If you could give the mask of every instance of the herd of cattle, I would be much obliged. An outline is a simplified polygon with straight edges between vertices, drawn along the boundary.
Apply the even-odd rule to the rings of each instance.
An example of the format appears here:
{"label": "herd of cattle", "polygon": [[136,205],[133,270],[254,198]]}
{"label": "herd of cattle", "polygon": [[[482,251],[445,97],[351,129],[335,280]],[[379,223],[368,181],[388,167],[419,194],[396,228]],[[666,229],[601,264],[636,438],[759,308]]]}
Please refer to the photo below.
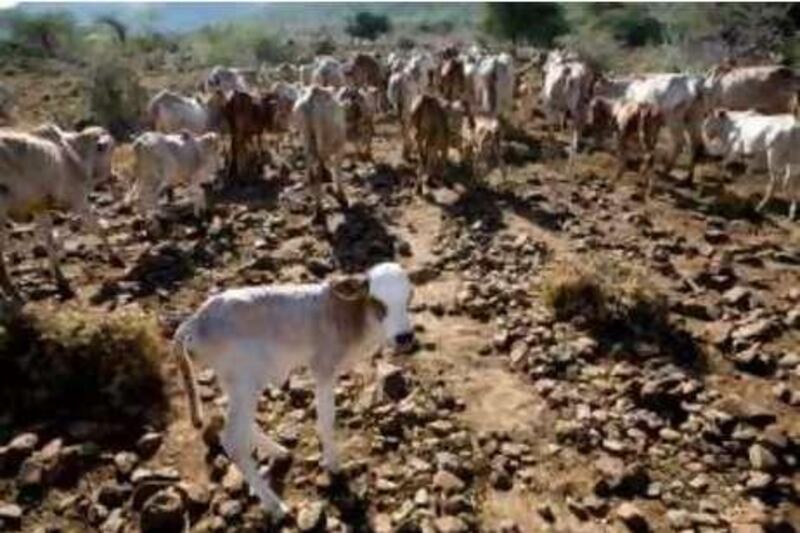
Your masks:
{"label": "herd of cattle", "polygon": [[[452,147],[475,174],[483,175],[496,165],[505,174],[501,142],[512,121],[515,102],[528,111],[535,99],[529,64],[515,73],[513,58],[508,53],[490,54],[474,46],[464,51],[449,47],[435,53],[424,49],[384,58],[360,52],[345,62],[326,55],[304,65],[283,64],[269,71],[270,90],[257,94],[239,69],[215,66],[202,83],[203,94],[191,98],[163,89],[148,102],[146,122],[153,128],[133,140],[134,174],[127,198],[151,221],[161,192],[181,183],[188,186],[197,213],[206,209],[205,189],[220,169],[220,152],[227,152],[228,172],[239,175],[255,153],[263,152],[264,133],[283,134],[302,145],[309,182],[315,204],[315,221],[322,217],[321,183],[330,175],[340,204],[348,204],[338,169],[348,142],[358,156],[370,160],[375,118],[392,113],[399,119],[404,158],[415,155],[419,165],[416,187],[422,192],[428,179],[441,175]],[[800,164],[800,124],[796,118],[800,76],[788,67],[775,65],[739,67],[728,61],[706,74],[650,74],[613,78],[598,72],[575,54],[553,49],[540,64],[542,77],[537,106],[553,125],[569,126],[571,134],[569,171],[584,137],[591,134],[599,145],[608,137],[615,138],[621,174],[632,152],[640,152],[649,195],[657,141],[662,128],[668,131],[671,148],[665,160],[665,171],[670,171],[687,142],[690,150],[689,181],[698,155],[705,150],[730,160],[746,158],[752,165],[765,162],[771,179],[759,209],[768,203],[780,179],[786,191]],[[47,248],[50,267],[60,290],[70,292],[61,270],[52,234],[51,209],[70,210],[83,218],[104,237],[101,222],[92,211],[88,196],[94,185],[110,176],[115,141],[102,128],[92,127],[76,132],[63,131],[52,124],[30,131],[0,128],[0,253],[5,248],[7,220],[35,220]],[[0,285],[7,295],[18,296],[0,257]],[[797,189],[790,203],[790,218],[796,214]],[[226,151],[219,145],[223,131],[230,136]]]}
{"label": "herd of cattle", "polygon": [[[321,184],[330,173],[339,202],[348,203],[338,170],[348,142],[359,157],[370,158],[375,117],[393,112],[399,119],[404,157],[418,159],[417,188],[421,192],[430,178],[441,174],[453,147],[478,176],[495,164],[505,174],[501,144],[514,118],[514,104],[536,99],[526,76],[532,69],[515,70],[510,54],[491,55],[475,48],[463,52],[450,47],[436,54],[425,51],[390,55],[383,61],[369,54],[358,54],[345,63],[331,57],[318,57],[311,65],[275,67],[270,90],[256,95],[237,69],[215,67],[203,83],[205,95],[197,99],[162,90],[149,101],[147,118],[153,129],[133,140],[134,174],[127,200],[138,205],[142,214],[151,217],[162,191],[179,184],[188,185],[197,213],[206,209],[205,187],[219,172],[222,132],[229,134],[228,171],[237,175],[262,148],[263,133],[281,134],[302,145],[317,218],[322,216]],[[260,392],[268,381],[278,385],[296,365],[309,365],[317,385],[317,421],[326,468],[336,470],[338,462],[333,433],[335,376],[351,353],[378,342],[405,350],[415,343],[407,308],[413,292],[406,272],[397,263],[375,266],[366,273],[311,285],[234,289],[212,297],[175,332],[175,346],[190,397],[192,421],[200,426],[202,417],[189,353],[214,369],[229,399],[228,417],[220,442],[265,506],[282,513],[287,509],[262,478],[251,454],[254,444],[272,453],[286,453],[257,427],[254,416]],[[783,66],[738,67],[727,63],[702,76],[687,74],[656,74],[614,79],[601,74],[576,56],[556,49],[542,63],[540,108],[553,124],[569,125],[572,136],[569,169],[585,135],[593,134],[596,143],[614,136],[622,173],[632,151],[643,152],[643,172],[651,175],[659,131],[666,128],[672,142],[665,168],[671,169],[688,140],[691,178],[697,155],[705,149],[730,159],[766,160],[770,181],[760,208],[768,202],[780,178],[786,188],[800,164],[800,125],[797,118],[798,74]],[[9,298],[20,299],[1,257],[7,246],[7,222],[33,220],[46,247],[52,275],[61,293],[71,289],[60,268],[50,212],[60,210],[77,214],[99,234],[110,257],[117,262],[88,196],[96,184],[111,177],[115,140],[100,126],[73,132],[48,124],[29,131],[0,129],[0,286]],[[797,192],[790,206],[790,217],[795,215]]]}

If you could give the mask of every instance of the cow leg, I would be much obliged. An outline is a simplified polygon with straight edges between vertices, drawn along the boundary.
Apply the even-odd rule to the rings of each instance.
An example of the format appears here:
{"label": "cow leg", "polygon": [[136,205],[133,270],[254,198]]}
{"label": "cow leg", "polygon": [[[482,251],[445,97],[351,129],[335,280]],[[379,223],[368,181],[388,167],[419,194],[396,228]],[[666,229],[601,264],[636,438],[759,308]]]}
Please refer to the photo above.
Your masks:
{"label": "cow leg", "polygon": [[21,302],[21,297],[11,280],[6,267],[5,254],[8,242],[8,238],[5,218],[0,216],[0,287],[7,296],[14,302]]}
{"label": "cow leg", "polygon": [[778,171],[774,156],[773,152],[768,152],[768,160],[769,182],[765,192],[764,198],[762,200],[757,206],[756,210],[761,213],[771,199],[772,195],[773,195],[775,186],[778,179]]}
{"label": "cow leg", "polygon": [[341,161],[339,153],[330,157],[330,171],[335,190],[336,197],[342,208],[347,208],[349,204],[341,179],[341,174],[340,169]]}
{"label": "cow leg", "polygon": [[257,463],[253,457],[253,427],[255,423],[255,414],[259,393],[255,386],[249,386],[244,382],[234,382],[227,387],[229,405],[226,423],[221,435],[221,443],[226,453],[241,471],[243,476],[264,507],[269,511],[281,515],[289,510],[269,486],[268,482],[259,475]]}
{"label": "cow leg", "polygon": [[623,175],[627,167],[627,159],[625,141],[624,134],[620,132],[617,132],[616,144],[617,158],[617,170],[615,176],[615,180],[619,180]]}
{"label": "cow leg", "polygon": [[580,136],[577,128],[574,128],[572,134],[572,140],[571,140],[568,158],[567,172],[569,176],[572,176],[574,172],[574,167],[575,161],[577,157],[577,152],[579,141]]}
{"label": "cow leg", "polygon": [[78,213],[81,219],[89,231],[93,232],[100,238],[103,249],[109,259],[111,265],[120,268],[124,266],[124,262],[113,250],[108,239],[106,229],[104,224],[100,219],[96,212],[87,203]]}
{"label": "cow leg", "polygon": [[[670,173],[673,169],[683,149],[685,141],[685,133],[681,125],[673,124],[669,126],[670,135],[671,151],[668,156],[665,169],[666,173]],[[693,176],[689,175],[689,184],[691,184]]]}
{"label": "cow leg", "polygon": [[69,284],[60,267],[59,251],[53,235],[53,227],[52,218],[49,213],[45,212],[40,214],[36,217],[36,227],[39,239],[44,243],[47,253],[50,272],[60,294],[65,298],[70,298],[75,295]]}
{"label": "cow leg", "polygon": [[783,189],[787,197],[791,196],[791,202],[789,207],[788,216],[789,220],[794,220],[796,215],[796,211],[798,196],[798,187],[794,186],[794,193],[790,192],[791,182],[794,177],[794,165],[787,165],[786,168],[783,181]]}
{"label": "cow leg", "polygon": [[199,217],[207,208],[207,199],[201,176],[192,176],[190,183],[190,194],[192,198],[194,217]]}
{"label": "cow leg", "polygon": [[321,183],[322,179],[321,173],[321,169],[314,163],[307,161],[307,169],[309,184],[313,198],[314,204],[314,213],[313,220],[315,223],[324,222],[324,217],[322,201],[322,187]]}
{"label": "cow leg", "polygon": [[335,379],[334,375],[328,376],[316,375],[316,397],[315,397],[317,417],[317,430],[322,446],[322,457],[323,467],[330,472],[334,473],[339,471],[339,462],[337,449],[335,439],[335,404],[334,383]]}

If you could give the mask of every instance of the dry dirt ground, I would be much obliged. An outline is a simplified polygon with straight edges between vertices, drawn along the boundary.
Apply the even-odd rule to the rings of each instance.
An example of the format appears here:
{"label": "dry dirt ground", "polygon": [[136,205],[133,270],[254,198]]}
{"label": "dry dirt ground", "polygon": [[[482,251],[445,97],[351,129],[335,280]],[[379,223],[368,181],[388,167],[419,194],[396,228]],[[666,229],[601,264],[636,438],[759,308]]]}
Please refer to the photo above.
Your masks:
{"label": "dry dirt ground", "polygon": [[[185,398],[172,363],[164,364],[172,400],[172,421],[166,428],[132,428],[123,446],[105,449],[66,486],[42,487],[33,498],[21,488],[21,472],[7,472],[0,484],[0,523],[27,531],[179,531],[188,524],[195,531],[561,531],[795,531],[800,525],[800,388],[800,229],[784,219],[785,206],[778,203],[763,217],[749,209],[765,183],[763,175],[724,179],[715,163],[703,164],[694,188],[684,185],[680,170],[658,180],[653,199],[645,204],[635,173],[615,182],[613,158],[601,150],[580,156],[574,177],[565,175],[565,136],[551,138],[537,119],[517,117],[518,131],[506,148],[511,171],[505,180],[494,173],[485,184],[469,183],[454,166],[446,183],[425,200],[412,193],[413,167],[401,161],[396,124],[379,125],[374,164],[346,161],[344,175],[352,206],[341,210],[329,196],[327,228],[313,227],[297,149],[283,146],[258,183],[217,194],[210,218],[194,220],[180,190],[175,205],[164,205],[165,237],[150,240],[134,217],[120,206],[129,162],[124,145],[119,156],[120,181],[96,194],[95,202],[111,225],[112,242],[128,266],[114,269],[104,260],[95,240],[60,223],[65,239],[65,271],[83,303],[109,309],[135,304],[157,314],[168,330],[213,291],[242,284],[313,281],[333,273],[358,271],[381,260],[398,260],[413,272],[418,284],[413,309],[421,344],[414,354],[366,360],[342,379],[338,393],[338,435],[346,464],[341,479],[331,479],[319,469],[311,383],[299,373],[285,387],[264,393],[258,422],[292,450],[290,457],[260,458],[294,514],[279,526],[261,512],[209,434],[205,439],[188,424]],[[636,283],[667,298],[667,323],[625,324],[599,332],[584,320],[557,321],[542,299],[542,286],[564,269],[606,263],[638,272]],[[11,83],[29,88],[20,109],[23,121],[34,122],[75,104],[75,74],[53,72],[41,77],[16,72]],[[35,258],[31,227],[16,227],[9,253],[12,275],[30,300],[58,300],[42,258]],[[207,412],[222,412],[223,404],[210,374],[200,375]],[[55,453],[29,438],[17,460]],[[76,432],[59,435],[67,445],[91,438]],[[48,434],[40,426],[12,428],[14,433]],[[283,161],[290,170],[287,177],[276,169]]]}

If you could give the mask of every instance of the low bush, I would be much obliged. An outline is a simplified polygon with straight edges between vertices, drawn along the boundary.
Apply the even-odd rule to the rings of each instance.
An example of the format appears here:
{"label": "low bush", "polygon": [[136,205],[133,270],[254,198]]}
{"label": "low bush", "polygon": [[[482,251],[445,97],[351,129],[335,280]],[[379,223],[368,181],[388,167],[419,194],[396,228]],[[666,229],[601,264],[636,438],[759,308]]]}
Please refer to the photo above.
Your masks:
{"label": "low bush", "polygon": [[147,99],[147,93],[141,84],[137,69],[132,66],[121,55],[113,55],[99,61],[92,72],[87,93],[87,111],[92,121],[107,128],[116,139],[124,139],[140,127],[141,120],[144,115]]}
{"label": "low bush", "polygon": [[28,305],[23,311],[8,311],[0,319],[0,374],[4,383],[0,388],[0,411],[6,411],[12,423],[28,425],[36,421],[65,422],[91,420],[101,422],[162,424],[168,407],[160,366],[166,355],[166,346],[155,318],[143,312],[130,310],[109,312],[73,307],[52,308]]}
{"label": "low bush", "polygon": [[542,299],[557,320],[582,320],[587,327],[606,333],[617,329],[631,330],[635,333],[658,329],[667,323],[667,303],[665,297],[657,291],[644,272],[620,261],[603,258],[596,258],[588,261],[577,261],[553,265],[546,273],[541,288]]}

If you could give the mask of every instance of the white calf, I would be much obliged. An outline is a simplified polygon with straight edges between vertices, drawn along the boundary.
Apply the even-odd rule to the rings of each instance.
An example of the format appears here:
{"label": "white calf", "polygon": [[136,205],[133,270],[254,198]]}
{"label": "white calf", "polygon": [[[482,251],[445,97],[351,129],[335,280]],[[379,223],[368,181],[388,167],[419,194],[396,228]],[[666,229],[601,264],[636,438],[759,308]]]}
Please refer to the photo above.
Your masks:
{"label": "white calf", "polygon": [[165,133],[178,133],[184,129],[195,134],[201,134],[217,127],[221,117],[221,111],[224,104],[224,97],[222,92],[217,92],[212,95],[207,103],[203,103],[194,98],[185,97],[163,89],[148,102],[147,113],[153,129]]}
{"label": "white calf", "polygon": [[185,131],[178,134],[164,134],[156,132],[146,132],[137,137],[133,144],[135,181],[129,196],[129,201],[137,201],[142,215],[151,215],[156,208],[159,196],[165,189],[179,185],[189,186],[193,200],[195,214],[198,215],[207,208],[204,185],[213,181],[219,166],[219,160],[217,151],[218,137],[217,133],[209,133],[196,137]]}
{"label": "white calf", "polygon": [[330,471],[338,471],[339,463],[334,434],[335,408],[334,388],[337,376],[360,355],[370,354],[384,344],[401,351],[413,346],[414,336],[407,310],[412,290],[407,274],[398,264],[384,263],[371,268],[366,274],[346,277],[329,282],[305,285],[252,287],[229,290],[208,299],[175,333],[174,345],[180,352],[180,367],[189,394],[192,422],[197,427],[202,427],[202,414],[189,353],[214,370],[228,399],[228,417],[220,438],[222,446],[243,475],[264,506],[274,512],[283,513],[287,508],[260,475],[252,454],[255,446],[268,453],[286,452],[256,425],[256,408],[261,392],[267,385],[280,386],[294,368],[308,366],[316,382],[317,429],[322,445],[322,465]]}

